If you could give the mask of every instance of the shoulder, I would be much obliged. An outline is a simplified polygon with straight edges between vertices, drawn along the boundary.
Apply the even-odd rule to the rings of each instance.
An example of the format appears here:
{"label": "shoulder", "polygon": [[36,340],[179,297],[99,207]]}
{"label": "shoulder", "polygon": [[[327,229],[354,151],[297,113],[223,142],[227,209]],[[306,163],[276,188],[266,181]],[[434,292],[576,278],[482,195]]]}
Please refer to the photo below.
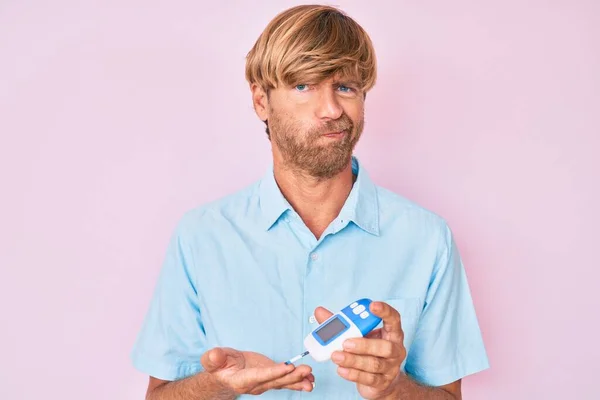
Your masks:
{"label": "shoulder", "polygon": [[380,215],[382,219],[390,218],[403,223],[409,222],[413,224],[423,225],[438,229],[446,230],[448,227],[446,220],[441,216],[435,212],[403,196],[384,187],[375,185],[377,196]]}
{"label": "shoulder", "polygon": [[406,197],[381,186],[376,186],[379,211],[379,223],[381,232],[389,237],[402,238],[406,242],[435,253],[446,251],[451,247],[453,240],[453,233],[446,219],[437,213]]}
{"label": "shoulder", "polygon": [[177,223],[177,231],[185,235],[196,234],[208,230],[216,225],[225,223],[234,220],[240,216],[250,216],[255,212],[258,205],[258,189],[261,181],[257,181],[232,193],[223,196],[216,199],[199,205],[184,212]]}
{"label": "shoulder", "polygon": [[431,265],[436,265],[436,269],[448,263],[443,261],[458,256],[458,253],[452,231],[447,221],[437,213],[405,197],[384,188],[377,187],[380,213],[380,225],[383,233],[395,243],[401,242],[406,246],[418,248],[420,253],[435,260]]}

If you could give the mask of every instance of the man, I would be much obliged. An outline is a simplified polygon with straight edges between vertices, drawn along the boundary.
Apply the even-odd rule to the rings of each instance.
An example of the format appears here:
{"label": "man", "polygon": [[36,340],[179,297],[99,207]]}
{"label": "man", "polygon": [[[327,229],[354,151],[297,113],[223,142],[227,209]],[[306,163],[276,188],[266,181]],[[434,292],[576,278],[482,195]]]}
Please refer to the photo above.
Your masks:
{"label": "man", "polygon": [[[352,152],[363,130],[364,99],[377,78],[375,56],[370,38],[356,22],[334,7],[297,6],[278,15],[266,28],[247,57],[246,73],[256,114],[266,124],[273,155],[273,166],[259,182],[234,194],[186,213],[179,223],[170,244],[149,313],[132,354],[135,367],[150,375],[147,400],[231,399],[253,395],[281,399],[461,399],[461,378],[489,367],[463,267],[449,228],[440,217],[373,183]],[[303,338],[335,311],[362,297],[374,299],[369,311],[382,318],[384,324],[366,337],[348,340],[329,362],[318,363],[307,356],[301,365],[286,365],[282,362],[303,351]]]}

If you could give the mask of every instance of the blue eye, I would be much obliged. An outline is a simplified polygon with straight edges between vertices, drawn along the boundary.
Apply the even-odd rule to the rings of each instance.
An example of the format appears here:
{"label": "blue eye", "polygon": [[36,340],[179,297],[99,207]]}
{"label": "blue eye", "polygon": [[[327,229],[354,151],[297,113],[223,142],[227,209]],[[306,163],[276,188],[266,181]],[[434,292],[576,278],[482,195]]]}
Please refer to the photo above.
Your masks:
{"label": "blue eye", "polygon": [[337,88],[344,93],[348,93],[352,92],[353,89],[349,87],[342,85],[341,85]]}
{"label": "blue eye", "polygon": [[295,89],[299,91],[306,91],[304,90],[308,89],[308,85],[306,84],[298,84],[300,85],[296,85]]}

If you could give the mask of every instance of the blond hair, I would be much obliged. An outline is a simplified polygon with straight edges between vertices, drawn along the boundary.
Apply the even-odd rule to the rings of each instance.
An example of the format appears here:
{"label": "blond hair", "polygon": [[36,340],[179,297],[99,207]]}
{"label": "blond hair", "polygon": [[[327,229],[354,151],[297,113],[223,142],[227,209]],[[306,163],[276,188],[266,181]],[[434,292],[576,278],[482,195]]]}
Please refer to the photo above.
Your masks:
{"label": "blond hair", "polygon": [[301,5],[289,9],[279,14],[269,23],[247,55],[245,75],[250,84],[256,83],[267,91],[280,85],[291,86],[307,83],[316,83],[335,75],[356,80],[365,93],[374,86],[376,79],[376,61],[374,49],[370,38],[363,28],[346,14],[334,7],[317,5]]}

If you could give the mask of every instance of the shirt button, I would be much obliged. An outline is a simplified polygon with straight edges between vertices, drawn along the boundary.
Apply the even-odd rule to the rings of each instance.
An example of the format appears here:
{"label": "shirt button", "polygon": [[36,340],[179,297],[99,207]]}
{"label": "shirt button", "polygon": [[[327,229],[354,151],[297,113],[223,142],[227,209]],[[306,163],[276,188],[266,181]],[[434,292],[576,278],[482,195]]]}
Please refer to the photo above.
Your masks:
{"label": "shirt button", "polygon": [[316,317],[315,319],[314,315],[311,315],[309,319],[309,323],[314,324],[316,321]]}
{"label": "shirt button", "polygon": [[314,261],[316,261],[318,258],[319,257],[317,253],[312,253],[311,255],[311,259]]}

